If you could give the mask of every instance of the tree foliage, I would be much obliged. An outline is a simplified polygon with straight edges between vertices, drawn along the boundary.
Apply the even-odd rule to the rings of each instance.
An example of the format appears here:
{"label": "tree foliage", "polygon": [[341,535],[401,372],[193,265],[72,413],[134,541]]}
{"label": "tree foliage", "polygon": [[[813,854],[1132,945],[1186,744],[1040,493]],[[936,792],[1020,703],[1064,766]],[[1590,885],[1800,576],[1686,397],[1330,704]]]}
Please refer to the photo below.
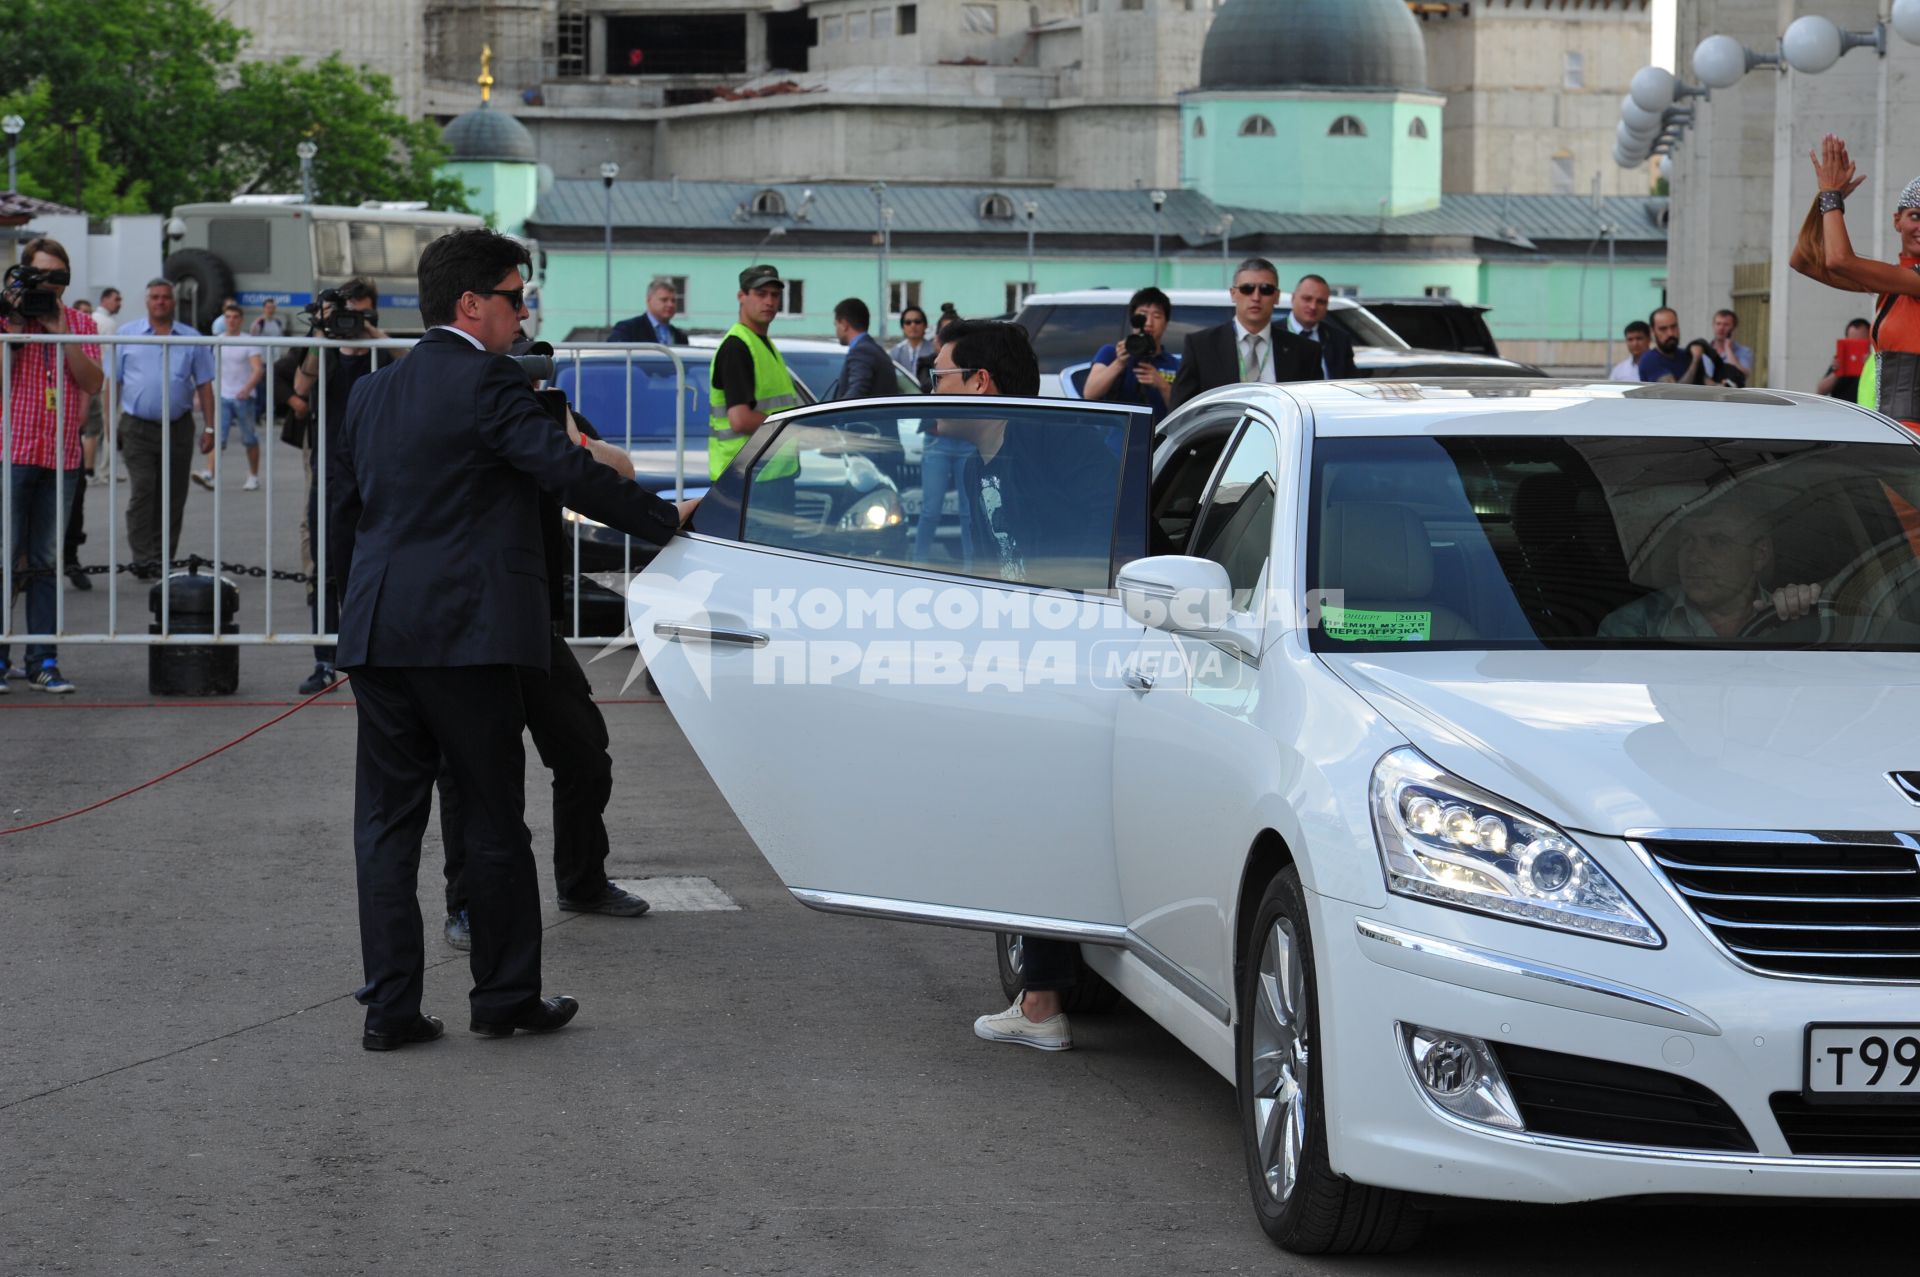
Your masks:
{"label": "tree foliage", "polygon": [[[86,212],[165,211],[180,203],[225,200],[244,192],[300,190],[297,143],[310,137],[319,149],[315,161],[317,196],[335,204],[382,198],[427,200],[436,208],[467,210],[464,186],[433,173],[446,154],[434,125],[401,116],[388,78],[330,57],[318,64],[240,62],[247,35],[200,0],[0,0],[0,84],[11,87],[29,127],[21,136],[22,190],[65,203],[75,203],[74,154],[82,154],[79,199]],[[56,162],[53,135],[56,129],[71,134]]]}

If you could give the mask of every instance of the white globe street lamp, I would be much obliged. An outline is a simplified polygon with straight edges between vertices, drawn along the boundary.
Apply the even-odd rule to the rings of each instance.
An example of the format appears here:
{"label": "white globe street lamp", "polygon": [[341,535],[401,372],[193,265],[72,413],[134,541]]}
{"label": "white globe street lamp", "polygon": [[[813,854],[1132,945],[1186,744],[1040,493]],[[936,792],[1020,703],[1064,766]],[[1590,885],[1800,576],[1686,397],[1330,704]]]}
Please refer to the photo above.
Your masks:
{"label": "white globe street lamp", "polygon": [[1717,33],[1704,39],[1694,49],[1691,64],[1696,78],[1710,88],[1730,88],[1749,71],[1759,66],[1783,66],[1780,53],[1761,54],[1745,46],[1732,36]]}
{"label": "white globe street lamp", "polygon": [[1633,102],[1646,111],[1659,112],[1672,106],[1677,99],[1707,95],[1707,89],[1680,81],[1670,72],[1658,67],[1648,66],[1635,73],[1630,83],[1629,94]]}
{"label": "white globe street lamp", "polygon": [[1880,23],[1868,32],[1844,32],[1829,19],[1815,15],[1807,15],[1795,20],[1782,36],[1781,55],[1791,68],[1803,74],[1819,74],[1831,68],[1846,51],[1857,47],[1871,47],[1883,56],[1886,50],[1886,27]]}
{"label": "white globe street lamp", "polygon": [[1908,42],[1920,44],[1920,0],[1895,0],[1891,12],[1890,21],[1895,32]]}

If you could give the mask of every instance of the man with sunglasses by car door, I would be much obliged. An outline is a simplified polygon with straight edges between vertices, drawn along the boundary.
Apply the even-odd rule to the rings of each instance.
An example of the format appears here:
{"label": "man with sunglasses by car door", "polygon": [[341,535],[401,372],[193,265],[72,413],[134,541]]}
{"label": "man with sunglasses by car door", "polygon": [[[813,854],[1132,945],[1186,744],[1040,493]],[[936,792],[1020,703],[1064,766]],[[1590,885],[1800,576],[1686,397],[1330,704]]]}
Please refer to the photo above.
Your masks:
{"label": "man with sunglasses by car door", "polygon": [[1228,323],[1190,333],[1185,340],[1181,364],[1172,389],[1170,407],[1176,408],[1205,391],[1245,382],[1284,382],[1322,378],[1320,347],[1272,323],[1279,291],[1275,266],[1264,258],[1251,257],[1239,263],[1229,294],[1236,313]]}

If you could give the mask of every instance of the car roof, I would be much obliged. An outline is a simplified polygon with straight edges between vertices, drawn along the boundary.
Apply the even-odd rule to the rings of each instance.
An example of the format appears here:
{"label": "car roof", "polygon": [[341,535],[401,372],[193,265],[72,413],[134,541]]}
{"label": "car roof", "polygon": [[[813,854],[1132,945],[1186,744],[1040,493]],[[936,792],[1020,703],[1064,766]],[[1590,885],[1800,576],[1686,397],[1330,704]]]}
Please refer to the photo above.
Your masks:
{"label": "car roof", "polygon": [[1912,435],[1888,418],[1833,397],[1790,391],[1551,379],[1444,378],[1412,381],[1329,381],[1224,387],[1193,402],[1235,401],[1297,407],[1311,416],[1313,432],[1320,437],[1399,435],[1601,435],[1805,439],[1877,443],[1916,443]]}
{"label": "car roof", "polygon": [[[1112,304],[1123,309],[1133,290],[1095,288],[1031,294],[1025,300],[1022,306],[1043,305],[1097,305]],[[1219,289],[1163,289],[1173,306],[1217,305],[1229,306],[1233,303],[1225,286]],[[1350,298],[1335,296],[1330,301],[1331,309],[1364,309],[1363,304]],[[1291,291],[1281,291],[1278,305],[1290,304]]]}
{"label": "car roof", "polygon": [[1452,297],[1406,296],[1404,297],[1369,297],[1365,299],[1365,305],[1370,308],[1386,305],[1413,307],[1448,308],[1468,309],[1484,313],[1491,308],[1480,304],[1470,304]]}
{"label": "car roof", "polygon": [[[827,339],[782,337],[777,334],[770,334],[770,340],[777,349],[791,350],[797,353],[846,353],[846,348],[836,340]],[[695,334],[688,339],[692,347],[709,350],[715,349],[726,336],[722,334]]]}

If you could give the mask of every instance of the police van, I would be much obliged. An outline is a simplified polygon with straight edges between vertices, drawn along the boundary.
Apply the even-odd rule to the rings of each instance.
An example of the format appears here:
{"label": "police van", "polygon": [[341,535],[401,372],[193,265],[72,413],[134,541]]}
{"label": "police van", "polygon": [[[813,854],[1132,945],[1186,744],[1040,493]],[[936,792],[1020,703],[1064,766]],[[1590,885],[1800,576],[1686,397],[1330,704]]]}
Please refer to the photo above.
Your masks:
{"label": "police van", "polygon": [[[229,203],[199,203],[176,207],[165,226],[170,248],[162,272],[174,283],[179,317],[202,332],[208,331],[226,297],[233,296],[251,313],[270,297],[276,300],[292,335],[300,335],[299,314],[322,291],[356,275],[368,278],[378,287],[380,328],[393,337],[422,334],[416,270],[421,251],[435,239],[454,230],[484,225],[481,218],[471,214],[429,211],[422,203],[373,203],[356,207],[306,204],[297,196],[242,196]],[[535,318],[524,325],[532,336],[537,327],[537,281],[530,281],[527,303]],[[539,249],[528,241],[537,269]]]}

